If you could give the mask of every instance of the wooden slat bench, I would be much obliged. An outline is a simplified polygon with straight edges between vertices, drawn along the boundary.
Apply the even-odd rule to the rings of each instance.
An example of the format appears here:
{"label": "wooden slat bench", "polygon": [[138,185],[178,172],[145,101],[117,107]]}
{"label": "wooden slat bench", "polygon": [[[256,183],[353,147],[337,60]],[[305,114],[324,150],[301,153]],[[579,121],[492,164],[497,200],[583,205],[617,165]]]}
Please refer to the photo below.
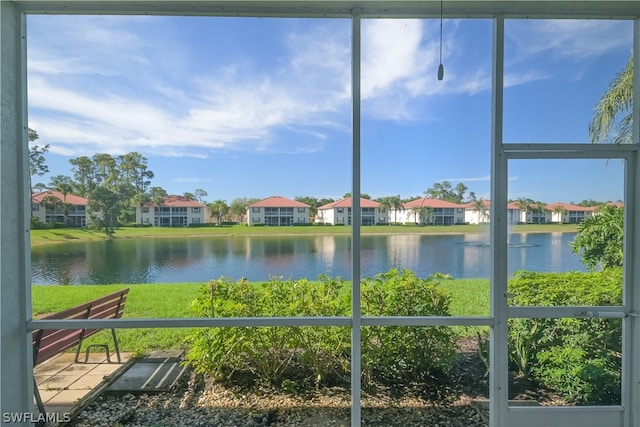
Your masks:
{"label": "wooden slat bench", "polygon": [[[33,331],[32,337],[33,345],[33,367],[77,345],[75,361],[78,362],[83,340],[102,329],[55,329],[49,330],[39,329]],[[60,319],[69,320],[96,319],[118,319],[122,316],[129,288],[122,290],[43,318],[42,320]],[[42,414],[46,413],[34,377],[34,392],[38,408]],[[111,363],[108,344],[95,344],[87,347],[86,351],[85,362],[88,358],[90,347],[101,347],[106,351],[107,361]],[[115,329],[111,329],[118,364],[121,360]]]}

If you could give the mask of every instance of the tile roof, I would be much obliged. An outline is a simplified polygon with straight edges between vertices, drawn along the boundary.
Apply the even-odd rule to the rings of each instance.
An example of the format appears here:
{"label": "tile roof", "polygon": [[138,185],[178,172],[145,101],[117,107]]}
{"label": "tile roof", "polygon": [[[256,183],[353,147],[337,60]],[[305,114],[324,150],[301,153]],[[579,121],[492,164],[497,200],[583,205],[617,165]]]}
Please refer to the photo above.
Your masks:
{"label": "tile roof", "polygon": [[[520,210],[520,208],[518,204],[518,202],[513,201],[507,203],[507,209],[510,210]],[[488,209],[491,205],[491,201],[487,199],[483,199],[484,204]],[[473,202],[470,202],[463,205],[466,208],[473,208]]]}
{"label": "tile roof", "polygon": [[32,196],[32,201],[39,204],[45,197],[52,196],[57,198],[61,201],[74,205],[78,206],[88,206],[89,200],[80,196],[74,195],[69,193],[65,196],[61,192],[53,190],[47,190]]}
{"label": "tile roof", "polygon": [[145,204],[145,206],[156,206],[179,207],[204,207],[205,205],[194,200],[183,197],[185,196],[175,195],[169,195],[164,198],[162,203],[158,204],[152,201]]}
{"label": "tile roof", "polygon": [[283,197],[279,196],[271,196],[248,206],[249,208],[254,207],[302,207],[309,208],[310,205]]}
{"label": "tile roof", "polygon": [[[322,210],[331,209],[339,207],[352,207],[352,199],[353,198],[349,197],[321,206],[317,209]],[[375,201],[363,198],[360,198],[360,206],[363,208],[373,208],[380,207],[380,203]]]}
{"label": "tile roof", "polygon": [[421,198],[405,203],[404,205],[405,209],[410,209],[418,207],[444,208],[460,208],[465,206],[439,199],[429,198]]}
{"label": "tile roof", "polygon": [[[466,209],[473,209],[474,207],[474,203],[476,202],[467,202],[462,205],[460,205]],[[483,205],[488,209],[491,205],[491,204],[490,200],[486,199],[482,199]]]}
{"label": "tile roof", "polygon": [[562,207],[567,211],[581,211],[590,212],[594,211],[598,208],[596,207],[587,207],[575,205],[567,203],[557,202],[559,203],[554,203],[546,205],[546,209],[550,211],[553,211],[556,207],[560,206]]}

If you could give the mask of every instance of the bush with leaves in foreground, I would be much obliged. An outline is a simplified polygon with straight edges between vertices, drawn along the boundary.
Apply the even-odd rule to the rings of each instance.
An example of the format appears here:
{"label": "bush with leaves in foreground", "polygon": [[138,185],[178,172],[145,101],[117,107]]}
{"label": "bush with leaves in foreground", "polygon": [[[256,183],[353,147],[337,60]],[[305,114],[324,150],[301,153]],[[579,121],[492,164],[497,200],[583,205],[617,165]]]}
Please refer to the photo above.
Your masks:
{"label": "bush with leaves in foreground", "polygon": [[[457,353],[456,337],[452,328],[448,327],[375,326],[365,326],[362,331],[362,364],[364,379],[389,383],[427,380],[432,376],[446,372]],[[433,276],[426,279],[417,277],[412,271],[391,269],[389,272],[377,275],[374,279],[363,279],[362,284],[362,311],[364,316],[449,316],[450,296],[438,284],[441,276]]]}
{"label": "bush with leaves in foreground", "polygon": [[[350,360],[350,329],[346,327],[227,327],[198,329],[190,336],[191,348],[187,355],[188,362],[199,372],[207,374],[219,380],[248,385],[263,383],[293,391],[307,388],[348,383]],[[350,285],[339,278],[320,276],[317,281],[271,279],[267,283],[255,284],[242,279],[235,281],[225,278],[214,280],[203,286],[198,297],[191,304],[191,312],[198,317],[282,317],[305,316],[349,316],[351,308],[350,297]],[[363,376],[365,380],[386,382],[413,381],[429,378],[432,374],[446,370],[456,353],[455,337],[450,328],[430,327],[364,327],[362,335]],[[362,314],[366,316],[449,316],[449,297],[438,285],[438,278],[418,278],[410,271],[395,269],[362,282]]]}
{"label": "bush with leaves in foreground", "polygon": [[[511,368],[523,375],[562,394],[568,401],[580,404],[620,404],[621,366],[621,320],[600,318],[526,319],[509,320],[509,346]],[[518,272],[509,283],[509,292],[513,294],[512,305],[523,306],[614,306],[622,304],[622,269],[609,269],[602,272],[583,273],[579,272],[559,273]]]}

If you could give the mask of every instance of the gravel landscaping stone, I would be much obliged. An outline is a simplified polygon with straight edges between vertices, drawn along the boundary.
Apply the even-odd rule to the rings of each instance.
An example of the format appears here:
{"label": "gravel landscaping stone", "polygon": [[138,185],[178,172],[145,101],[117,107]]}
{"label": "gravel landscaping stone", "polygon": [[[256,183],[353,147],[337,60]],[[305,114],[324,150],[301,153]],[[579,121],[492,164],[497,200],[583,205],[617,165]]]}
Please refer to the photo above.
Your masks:
{"label": "gravel landscaping stone", "polygon": [[[137,427],[210,426],[231,427],[236,426],[257,427],[270,426],[275,427],[350,426],[350,392],[348,388],[325,388],[294,395],[267,389],[231,389],[191,372],[170,391],[157,394],[103,394],[74,418],[70,425],[78,427]],[[474,404],[474,398],[486,395],[487,386],[486,368],[470,351],[462,354],[446,380],[434,378],[434,386],[430,388],[423,385],[404,389],[394,389],[379,387],[374,390],[362,390],[362,426],[388,427],[393,426],[411,427],[415,426],[444,427],[483,427],[487,425],[484,407]]]}
{"label": "gravel landscaping stone", "polygon": [[[348,389],[326,389],[298,396],[275,393],[234,391],[215,383],[204,384],[202,379],[192,374],[187,383],[169,392],[152,395],[103,395],[81,412],[70,424],[79,427],[96,427],[129,426],[133,427],[206,426],[288,427],[327,426],[350,426],[350,397]],[[428,401],[414,396],[363,395],[362,426],[381,426],[485,427],[486,423],[468,397],[462,397],[450,403]]]}
{"label": "gravel landscaping stone", "polygon": [[[273,427],[350,426],[350,392],[348,388],[324,388],[294,395],[267,389],[253,389],[229,388],[191,372],[182,378],[170,391],[156,394],[103,394],[71,421],[70,425],[78,427],[172,427],[177,426],[214,427]],[[396,388],[379,386],[362,391],[362,426],[379,427],[484,427],[488,425],[488,378],[485,366],[478,356],[475,339],[460,341],[461,355],[445,378],[434,378],[427,384],[415,384],[408,387]],[[514,379],[510,387],[510,399],[516,399],[518,403],[552,405],[563,404],[557,395]]]}

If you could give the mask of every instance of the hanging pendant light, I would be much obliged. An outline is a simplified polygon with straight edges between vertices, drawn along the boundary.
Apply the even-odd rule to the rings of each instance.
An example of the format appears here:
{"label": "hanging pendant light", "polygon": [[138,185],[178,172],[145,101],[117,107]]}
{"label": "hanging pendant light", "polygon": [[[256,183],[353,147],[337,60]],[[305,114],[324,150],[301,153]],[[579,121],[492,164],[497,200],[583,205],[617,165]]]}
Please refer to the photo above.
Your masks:
{"label": "hanging pendant light", "polygon": [[440,46],[439,44],[440,51],[439,56],[440,62],[438,68],[437,77],[439,81],[443,80],[444,74],[444,67],[442,61],[442,46],[443,40],[442,42],[443,26],[443,0],[441,0],[440,11]]}

